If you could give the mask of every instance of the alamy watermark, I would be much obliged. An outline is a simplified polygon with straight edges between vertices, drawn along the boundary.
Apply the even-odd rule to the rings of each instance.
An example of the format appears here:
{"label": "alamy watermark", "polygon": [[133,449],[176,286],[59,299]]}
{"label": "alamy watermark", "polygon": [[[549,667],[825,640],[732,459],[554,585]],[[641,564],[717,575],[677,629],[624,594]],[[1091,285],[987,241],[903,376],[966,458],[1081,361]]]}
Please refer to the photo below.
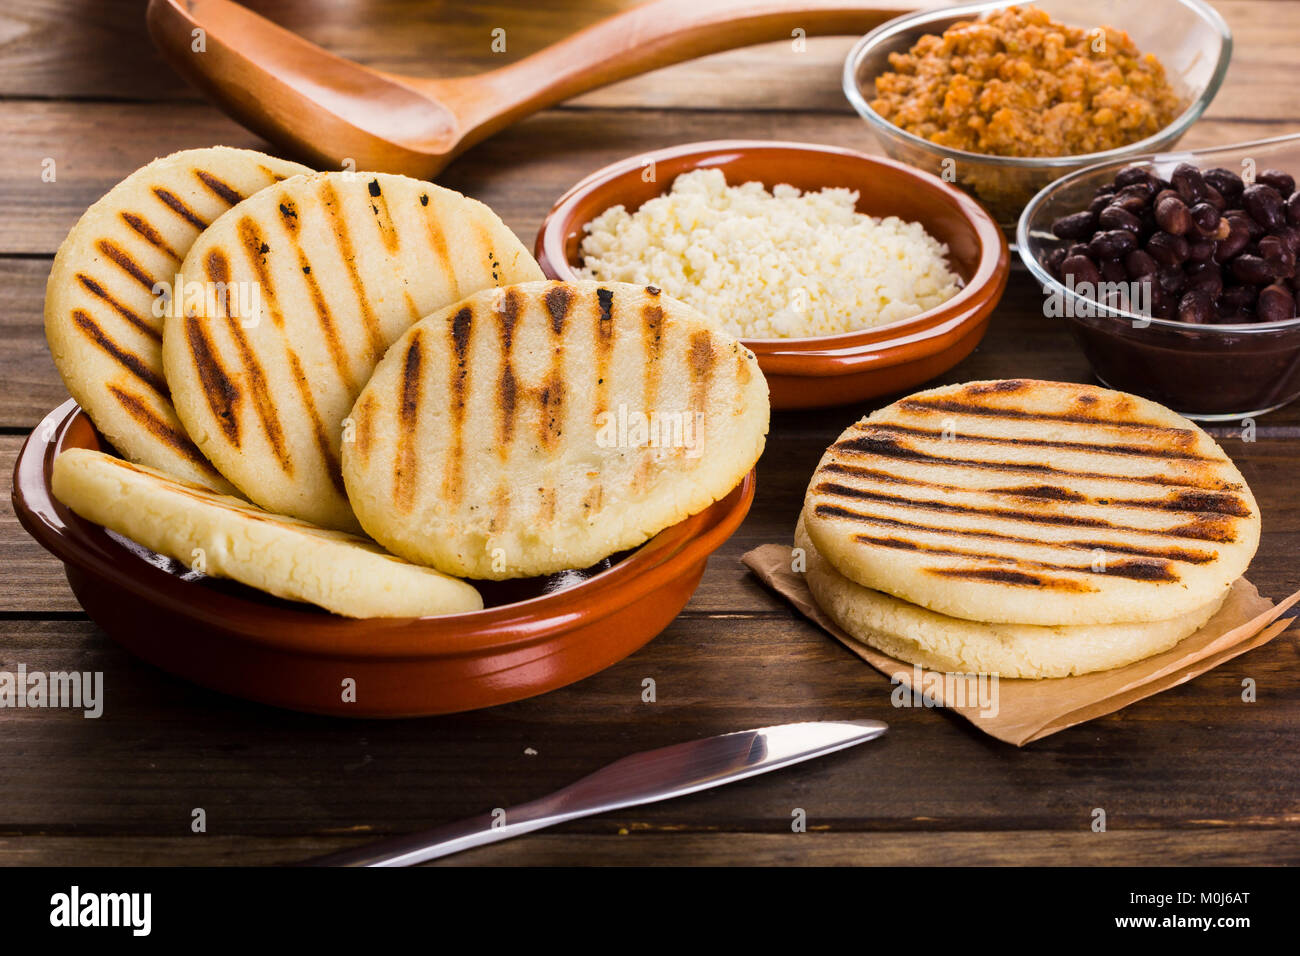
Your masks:
{"label": "alamy watermark", "polygon": [[247,281],[217,282],[186,281],[179,273],[173,282],[159,281],[152,286],[154,297],[152,312],[156,318],[175,317],[193,314],[211,317],[224,315],[238,319],[244,328],[253,328],[259,323],[262,311],[262,303],[260,283]]}
{"label": "alamy watermark", "polygon": [[1073,273],[1068,273],[1063,280],[1064,289],[1045,289],[1044,316],[1050,318],[1089,318],[1109,316],[1114,310],[1121,310],[1135,315],[1134,328],[1144,328],[1150,325],[1153,314],[1152,285],[1149,281],[1120,281],[1076,282]]}
{"label": "alamy watermark", "polygon": [[660,448],[683,449],[689,459],[701,456],[705,417],[703,412],[680,411],[674,412],[643,411],[629,408],[626,404],[620,404],[617,409],[601,412],[596,419],[597,430],[596,441],[600,448]]}
{"label": "alamy watermark", "polygon": [[50,926],[58,928],[130,928],[134,937],[148,936],[151,932],[152,894],[147,892],[94,893],[82,891],[78,885],[72,885],[67,893],[54,893],[50,899]]}
{"label": "alamy watermark", "polygon": [[84,718],[95,719],[103,714],[103,672],[28,671],[25,664],[19,664],[16,672],[0,671],[0,708],[57,708],[82,709]]}
{"label": "alamy watermark", "polygon": [[997,675],[948,673],[924,670],[917,666],[913,666],[909,681],[899,674],[891,676],[891,684],[895,685],[891,695],[891,702],[895,708],[921,707],[977,707],[981,717],[995,717],[999,712],[999,679]]}

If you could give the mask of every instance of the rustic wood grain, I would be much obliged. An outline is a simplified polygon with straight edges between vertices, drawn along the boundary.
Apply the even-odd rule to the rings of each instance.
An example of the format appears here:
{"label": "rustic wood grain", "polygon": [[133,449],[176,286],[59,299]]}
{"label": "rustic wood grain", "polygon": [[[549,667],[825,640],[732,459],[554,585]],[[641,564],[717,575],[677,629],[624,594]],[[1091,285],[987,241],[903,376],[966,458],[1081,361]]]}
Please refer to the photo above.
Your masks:
{"label": "rustic wood grain", "polygon": [[[0,102],[0,126],[9,132],[0,142],[0,206],[10,212],[0,222],[0,255],[50,256],[85,209],[121,179],[154,158],[180,149],[218,144],[261,149],[271,148],[218,112],[197,103],[165,106],[167,122],[159,124],[160,106],[148,103]],[[554,202],[578,180],[607,164],[638,154],[686,142],[723,138],[786,139],[828,144],[878,154],[882,152],[865,125],[852,116],[803,112],[622,110],[551,110],[528,119],[459,156],[437,179],[440,184],[486,201],[531,248],[538,226]],[[1253,123],[1225,119],[1198,123],[1181,142],[1188,147],[1221,145],[1297,131],[1296,122]],[[44,160],[55,161],[56,181],[41,180]]]}
{"label": "rustic wood grain", "polygon": [[[720,867],[741,860],[752,866],[985,866],[990,865],[1075,866],[1254,866],[1300,863],[1300,837],[1294,829],[1228,829],[1113,831],[1103,834],[1029,830],[883,833],[848,833],[836,830],[801,833],[663,833],[634,830],[612,835],[546,832],[436,861],[429,866],[678,866],[685,863]],[[276,865],[304,860],[343,848],[365,844],[365,835],[322,837],[232,837],[208,834],[164,838],[148,836],[50,836],[0,837],[0,865],[158,866],[162,865],[225,866]]]}
{"label": "rustic wood grain", "polygon": [[[397,0],[246,0],[245,5],[333,52],[381,70],[414,75],[457,76],[492,68],[514,61],[632,4],[635,0],[541,0],[537,2]],[[146,0],[25,0],[21,8],[0,12],[0,41],[5,42],[0,68],[0,97],[53,99],[198,100],[199,95],[167,67],[155,53],[142,28]],[[855,37],[813,37],[799,53],[787,41],[724,53],[663,69],[583,96],[569,104],[576,108],[660,108],[850,112],[840,88],[840,70]],[[1294,114],[1290,85],[1276,80],[1293,66],[1293,37],[1300,33],[1300,5],[1284,0],[1219,0],[1214,4],[1232,29],[1238,50],[1226,84],[1209,112],[1211,117],[1269,121]],[[506,52],[492,52],[492,30],[506,29]]]}
{"label": "rustic wood grain", "polygon": [[[1192,682],[1019,750],[996,742],[947,712],[891,708],[888,682],[761,587],[738,561],[755,544],[788,540],[808,476],[827,444],[867,407],[775,414],[753,512],[715,557],[686,612],[642,651],[595,677],[543,697],[479,713],[389,723],[322,719],[255,706],[183,683],[130,657],[82,615],[57,562],[20,530],[5,493],[0,509],[0,668],[102,670],[106,680],[105,716],[92,721],[70,712],[0,710],[0,863],[280,863],[529,799],[634,750],[774,721],[869,716],[892,723],[886,738],[799,768],[690,798],[572,823],[561,830],[455,857],[450,864],[1230,864],[1299,863],[1300,689],[1295,631]],[[157,60],[143,31],[143,0],[27,0],[0,20],[0,338],[0,468],[5,490],[22,437],[65,395],[43,343],[40,305],[53,251],[77,216],[122,176],[161,153],[204,144],[263,145],[181,85]],[[535,117],[468,152],[439,179],[492,205],[528,245],[553,200],[587,172],[627,155],[691,140],[731,136],[799,139],[879,151],[837,90],[840,61],[851,39],[812,40],[803,55],[780,43],[711,57],[626,82]],[[424,0],[251,0],[248,4],[333,50],[387,70],[456,74],[498,65],[486,47],[492,27],[506,26],[511,60],[624,6],[625,0],[441,3]],[[1300,32],[1300,3],[1230,0],[1216,4],[1235,31],[1238,52],[1221,95],[1183,145],[1212,145],[1300,129],[1289,77]],[[1264,540],[1249,576],[1275,599],[1300,587],[1294,556],[1300,549],[1300,407],[1262,417],[1253,443],[1231,424],[1212,429],[1254,487],[1264,515]],[[1062,324],[1042,318],[1040,293],[1017,271],[981,347],[942,381],[1018,376],[1088,381],[1088,367]],[[209,833],[189,833],[191,809],[208,811]],[[807,810],[810,833],[788,832],[793,808]],[[1089,832],[1092,808],[1107,809],[1109,833]],[[655,677],[659,701],[641,702],[641,679]],[[1243,678],[1258,682],[1258,702],[1241,702]],[[41,161],[56,160],[57,181],[41,182]]]}
{"label": "rustic wood grain", "polygon": [[[1214,827],[1287,828],[1300,824],[1293,799],[1300,757],[1286,731],[1300,720],[1295,644],[1281,640],[1156,697],[1018,750],[991,739],[949,712],[890,706],[889,683],[811,625],[787,612],[737,619],[712,615],[686,614],[640,653],[577,685],[537,698],[475,713],[401,721],[351,721],[285,713],[198,689],[136,661],[84,621],[0,622],[0,668],[103,671],[104,715],[93,720],[71,711],[7,711],[3,719],[5,752],[15,760],[33,754],[0,790],[0,836],[186,836],[194,807],[206,810],[209,835],[320,836],[359,826],[375,836],[411,830],[537,797],[630,752],[747,726],[796,720],[868,717],[889,721],[892,730],[878,741],[781,773],[672,802],[622,811],[566,825],[569,833],[788,832],[794,808],[804,809],[812,826],[837,831],[908,832],[964,830],[1088,832],[1094,807],[1104,808],[1110,830]],[[1249,675],[1259,686],[1258,702],[1241,701],[1241,680]],[[645,677],[656,680],[657,702],[641,701]]]}

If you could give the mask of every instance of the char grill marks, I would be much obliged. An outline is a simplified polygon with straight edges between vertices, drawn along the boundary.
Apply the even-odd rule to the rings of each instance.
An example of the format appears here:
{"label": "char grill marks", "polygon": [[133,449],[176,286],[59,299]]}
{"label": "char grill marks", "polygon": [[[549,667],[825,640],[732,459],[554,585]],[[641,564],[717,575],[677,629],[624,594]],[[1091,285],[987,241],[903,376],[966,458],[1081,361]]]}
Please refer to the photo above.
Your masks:
{"label": "char grill marks", "polygon": [[[276,401],[271,395],[265,370],[254,349],[241,319],[227,309],[219,309],[220,315],[207,317],[211,321],[222,319],[237,354],[238,375],[233,374],[224,367],[215,344],[208,338],[206,351],[197,349],[194,333],[190,333],[191,350],[206,394],[214,414],[223,419],[223,430],[233,446],[239,445],[238,407],[230,403],[220,412],[210,382],[224,382],[227,391],[246,392],[261,425],[263,434],[283,472],[291,476],[296,468],[287,444]],[[205,258],[204,269],[209,282],[230,285],[232,272],[227,255],[219,249],[212,249]],[[251,234],[241,222],[242,249],[245,255],[261,260],[262,243],[252,250],[251,242],[261,237]],[[268,284],[262,294],[266,296],[268,309],[274,309],[275,294],[267,276]],[[206,336],[210,333],[203,320],[191,320],[188,324]],[[233,420],[233,427],[226,425],[222,412]]]}
{"label": "char grill marks", "polygon": [[[492,509],[499,515],[535,504],[537,521],[549,522],[570,511],[588,519],[602,508],[611,475],[596,469],[586,473],[582,490],[572,495],[552,495],[547,487],[563,478],[547,463],[559,460],[569,441],[582,444],[617,421],[615,405],[648,415],[658,410],[667,350],[676,350],[691,397],[689,412],[706,409],[723,359],[714,337],[706,330],[687,334],[671,331],[663,307],[602,288],[584,292],[557,283],[531,299],[513,287],[469,299],[436,328],[437,345],[415,338],[407,345],[393,400],[400,420],[394,487],[398,507],[413,508],[421,488],[438,487],[441,500],[450,505],[464,502],[464,485],[477,477],[466,472],[481,453],[536,469],[536,485],[505,481],[494,489]],[[628,469],[617,480],[634,489],[647,483],[658,466],[648,446],[638,453],[616,456],[610,467]],[[437,435],[441,471],[416,480],[417,468],[430,468],[427,448],[422,459],[411,451],[418,436]],[[434,414],[430,405],[445,402],[445,414]],[[624,368],[632,368],[632,382],[619,379]],[[476,358],[476,349],[490,350]]]}
{"label": "char grill marks", "polygon": [[[398,509],[404,512],[409,511],[413,503],[415,492],[418,462],[416,450],[416,431],[420,408],[423,349],[420,334],[416,332],[407,345],[400,382],[400,390],[398,410],[399,424],[397,451],[394,467],[394,497]],[[459,428],[463,415],[463,395],[455,428]]]}
{"label": "char grill marks", "polygon": [[[90,294],[104,303],[116,314],[128,322],[138,331],[159,344],[161,343],[161,331],[153,326],[141,315],[110,293],[94,278],[84,273],[78,273],[76,277],[79,284]],[[85,309],[78,310],[95,321]]]}
{"label": "char grill marks", "polygon": [[218,481],[222,480],[215,468],[211,465],[184,431],[161,417],[153,407],[156,403],[110,383],[108,387],[109,392],[126,413],[143,429],[196,467],[203,473]]}
{"label": "char grill marks", "polygon": [[72,315],[74,323],[87,339],[102,351],[114,359],[119,365],[161,397],[166,398],[169,393],[164,379],[145,359],[119,344],[104,331],[86,311],[79,309],[74,309]]}
{"label": "char grill marks", "polygon": [[498,432],[500,455],[503,461],[508,459],[510,445],[513,439],[519,386],[513,365],[514,333],[519,319],[520,303],[517,291],[512,289],[504,293],[500,315],[500,334],[502,365],[499,388],[500,408],[500,418]]}
{"label": "char grill marks", "polygon": [[[463,464],[465,441],[464,429],[470,380],[469,349],[475,319],[473,307],[467,306],[458,311],[453,318],[449,330],[451,339],[449,380],[449,429],[447,459],[443,485],[443,496],[452,505],[460,502],[463,492]],[[409,352],[405,372],[410,372],[410,357]],[[404,400],[406,374],[403,378]]]}
{"label": "char grill marks", "polygon": [[[1046,413],[984,402],[983,395],[1016,391],[1006,387],[982,393],[972,389],[956,400],[924,397],[899,401],[901,421],[863,421],[832,447],[812,482],[813,514],[849,524],[853,540],[864,545],[914,553],[924,572],[941,577],[1078,592],[1095,591],[1099,574],[1162,585],[1180,581],[1179,566],[1211,564],[1218,556],[1216,547],[1237,541],[1239,520],[1253,517],[1239,483],[1225,480],[1220,460],[1201,451],[1196,431],[1127,418],[1116,420],[1090,402]],[[1040,437],[1017,437],[1025,422],[1041,423]]]}
{"label": "char grill marks", "polygon": [[320,196],[339,255],[346,271],[370,341],[372,362],[377,362],[382,356],[387,346],[379,322],[370,305],[370,300],[356,261],[356,253],[349,228],[344,217],[338,192],[328,180],[322,180],[318,185]]}
{"label": "char grill marks", "polygon": [[[158,353],[162,338],[162,319],[153,314],[155,287],[164,280],[169,284],[184,255],[179,250],[190,244],[209,222],[171,188],[160,184],[150,190],[157,202],[122,210],[117,217],[128,231],[97,239],[93,245],[100,258],[75,274],[76,283],[88,298],[70,310],[71,322],[88,343],[114,360],[124,374],[105,386],[108,393],[124,413],[152,438],[215,478],[217,473],[175,421]],[[238,425],[231,414],[240,397],[219,363],[201,370],[202,385],[225,433],[238,444]],[[210,204],[222,211],[244,199],[241,193],[204,169],[194,168],[186,173],[207,193]],[[187,327],[187,336],[207,355],[213,355],[208,341],[195,342],[192,329]],[[125,342],[136,334],[144,337],[144,343],[138,350]],[[148,264],[161,262],[158,273]]]}

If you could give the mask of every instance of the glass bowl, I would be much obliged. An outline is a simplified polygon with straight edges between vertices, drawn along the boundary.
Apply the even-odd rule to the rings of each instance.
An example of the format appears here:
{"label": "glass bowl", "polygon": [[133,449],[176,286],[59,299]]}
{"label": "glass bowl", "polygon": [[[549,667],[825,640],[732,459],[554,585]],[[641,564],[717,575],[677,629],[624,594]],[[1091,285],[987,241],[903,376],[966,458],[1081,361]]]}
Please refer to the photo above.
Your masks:
{"label": "glass bowl", "polygon": [[1009,0],[995,0],[921,12],[894,19],[862,37],[849,52],[843,72],[843,88],[850,102],[874,132],[888,155],[954,183],[982,202],[1010,236],[1027,201],[1054,180],[1070,172],[1102,162],[1121,161],[1171,148],[1202,114],[1220,88],[1229,63],[1233,43],[1228,26],[1210,4],[1197,0],[1036,0],[1031,4],[1046,11],[1054,20],[1085,28],[1107,25],[1127,32],[1144,53],[1153,53],[1165,67],[1170,82],[1187,105],[1180,115],[1158,134],[1121,148],[1088,154],[1048,157],[1002,157],[947,148],[905,131],[886,120],[869,105],[875,94],[875,77],[889,70],[889,54],[908,51],[924,34],[940,34],[956,21],[973,19],[990,10],[1017,5]]}
{"label": "glass bowl", "polygon": [[1032,198],[1020,219],[1016,237],[1020,256],[1034,278],[1057,303],[1098,378],[1104,385],[1153,399],[1190,418],[1209,421],[1234,420],[1266,413],[1300,397],[1300,318],[1267,323],[1192,325],[1177,321],[1146,317],[1085,298],[1053,277],[1043,262],[1050,251],[1068,241],[1056,239],[1051,226],[1059,217],[1083,210],[1101,185],[1109,184],[1118,170],[1129,164],[1147,166],[1165,179],[1179,162],[1191,162],[1203,168],[1225,167],[1239,172],[1248,161],[1259,171],[1273,166],[1300,176],[1300,133],[1228,146],[1172,152],[1100,164],[1066,176]]}

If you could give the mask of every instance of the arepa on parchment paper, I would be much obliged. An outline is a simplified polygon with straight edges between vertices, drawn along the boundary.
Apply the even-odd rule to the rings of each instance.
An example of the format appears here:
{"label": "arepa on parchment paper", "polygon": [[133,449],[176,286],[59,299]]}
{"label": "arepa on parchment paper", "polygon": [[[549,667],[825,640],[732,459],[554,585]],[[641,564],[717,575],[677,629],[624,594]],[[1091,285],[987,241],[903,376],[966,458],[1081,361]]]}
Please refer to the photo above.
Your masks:
{"label": "arepa on parchment paper", "polygon": [[936,612],[973,621],[1051,625],[1093,625],[1164,620],[1197,611],[1223,595],[1248,566],[1260,539],[1260,512],[1244,478],[1214,440],[1192,422],[1149,400],[1095,386],[1030,380],[1004,380],[944,386],[910,395],[852,424],[826,452],[810,481],[804,509],[809,537],[823,557],[848,579]]}

